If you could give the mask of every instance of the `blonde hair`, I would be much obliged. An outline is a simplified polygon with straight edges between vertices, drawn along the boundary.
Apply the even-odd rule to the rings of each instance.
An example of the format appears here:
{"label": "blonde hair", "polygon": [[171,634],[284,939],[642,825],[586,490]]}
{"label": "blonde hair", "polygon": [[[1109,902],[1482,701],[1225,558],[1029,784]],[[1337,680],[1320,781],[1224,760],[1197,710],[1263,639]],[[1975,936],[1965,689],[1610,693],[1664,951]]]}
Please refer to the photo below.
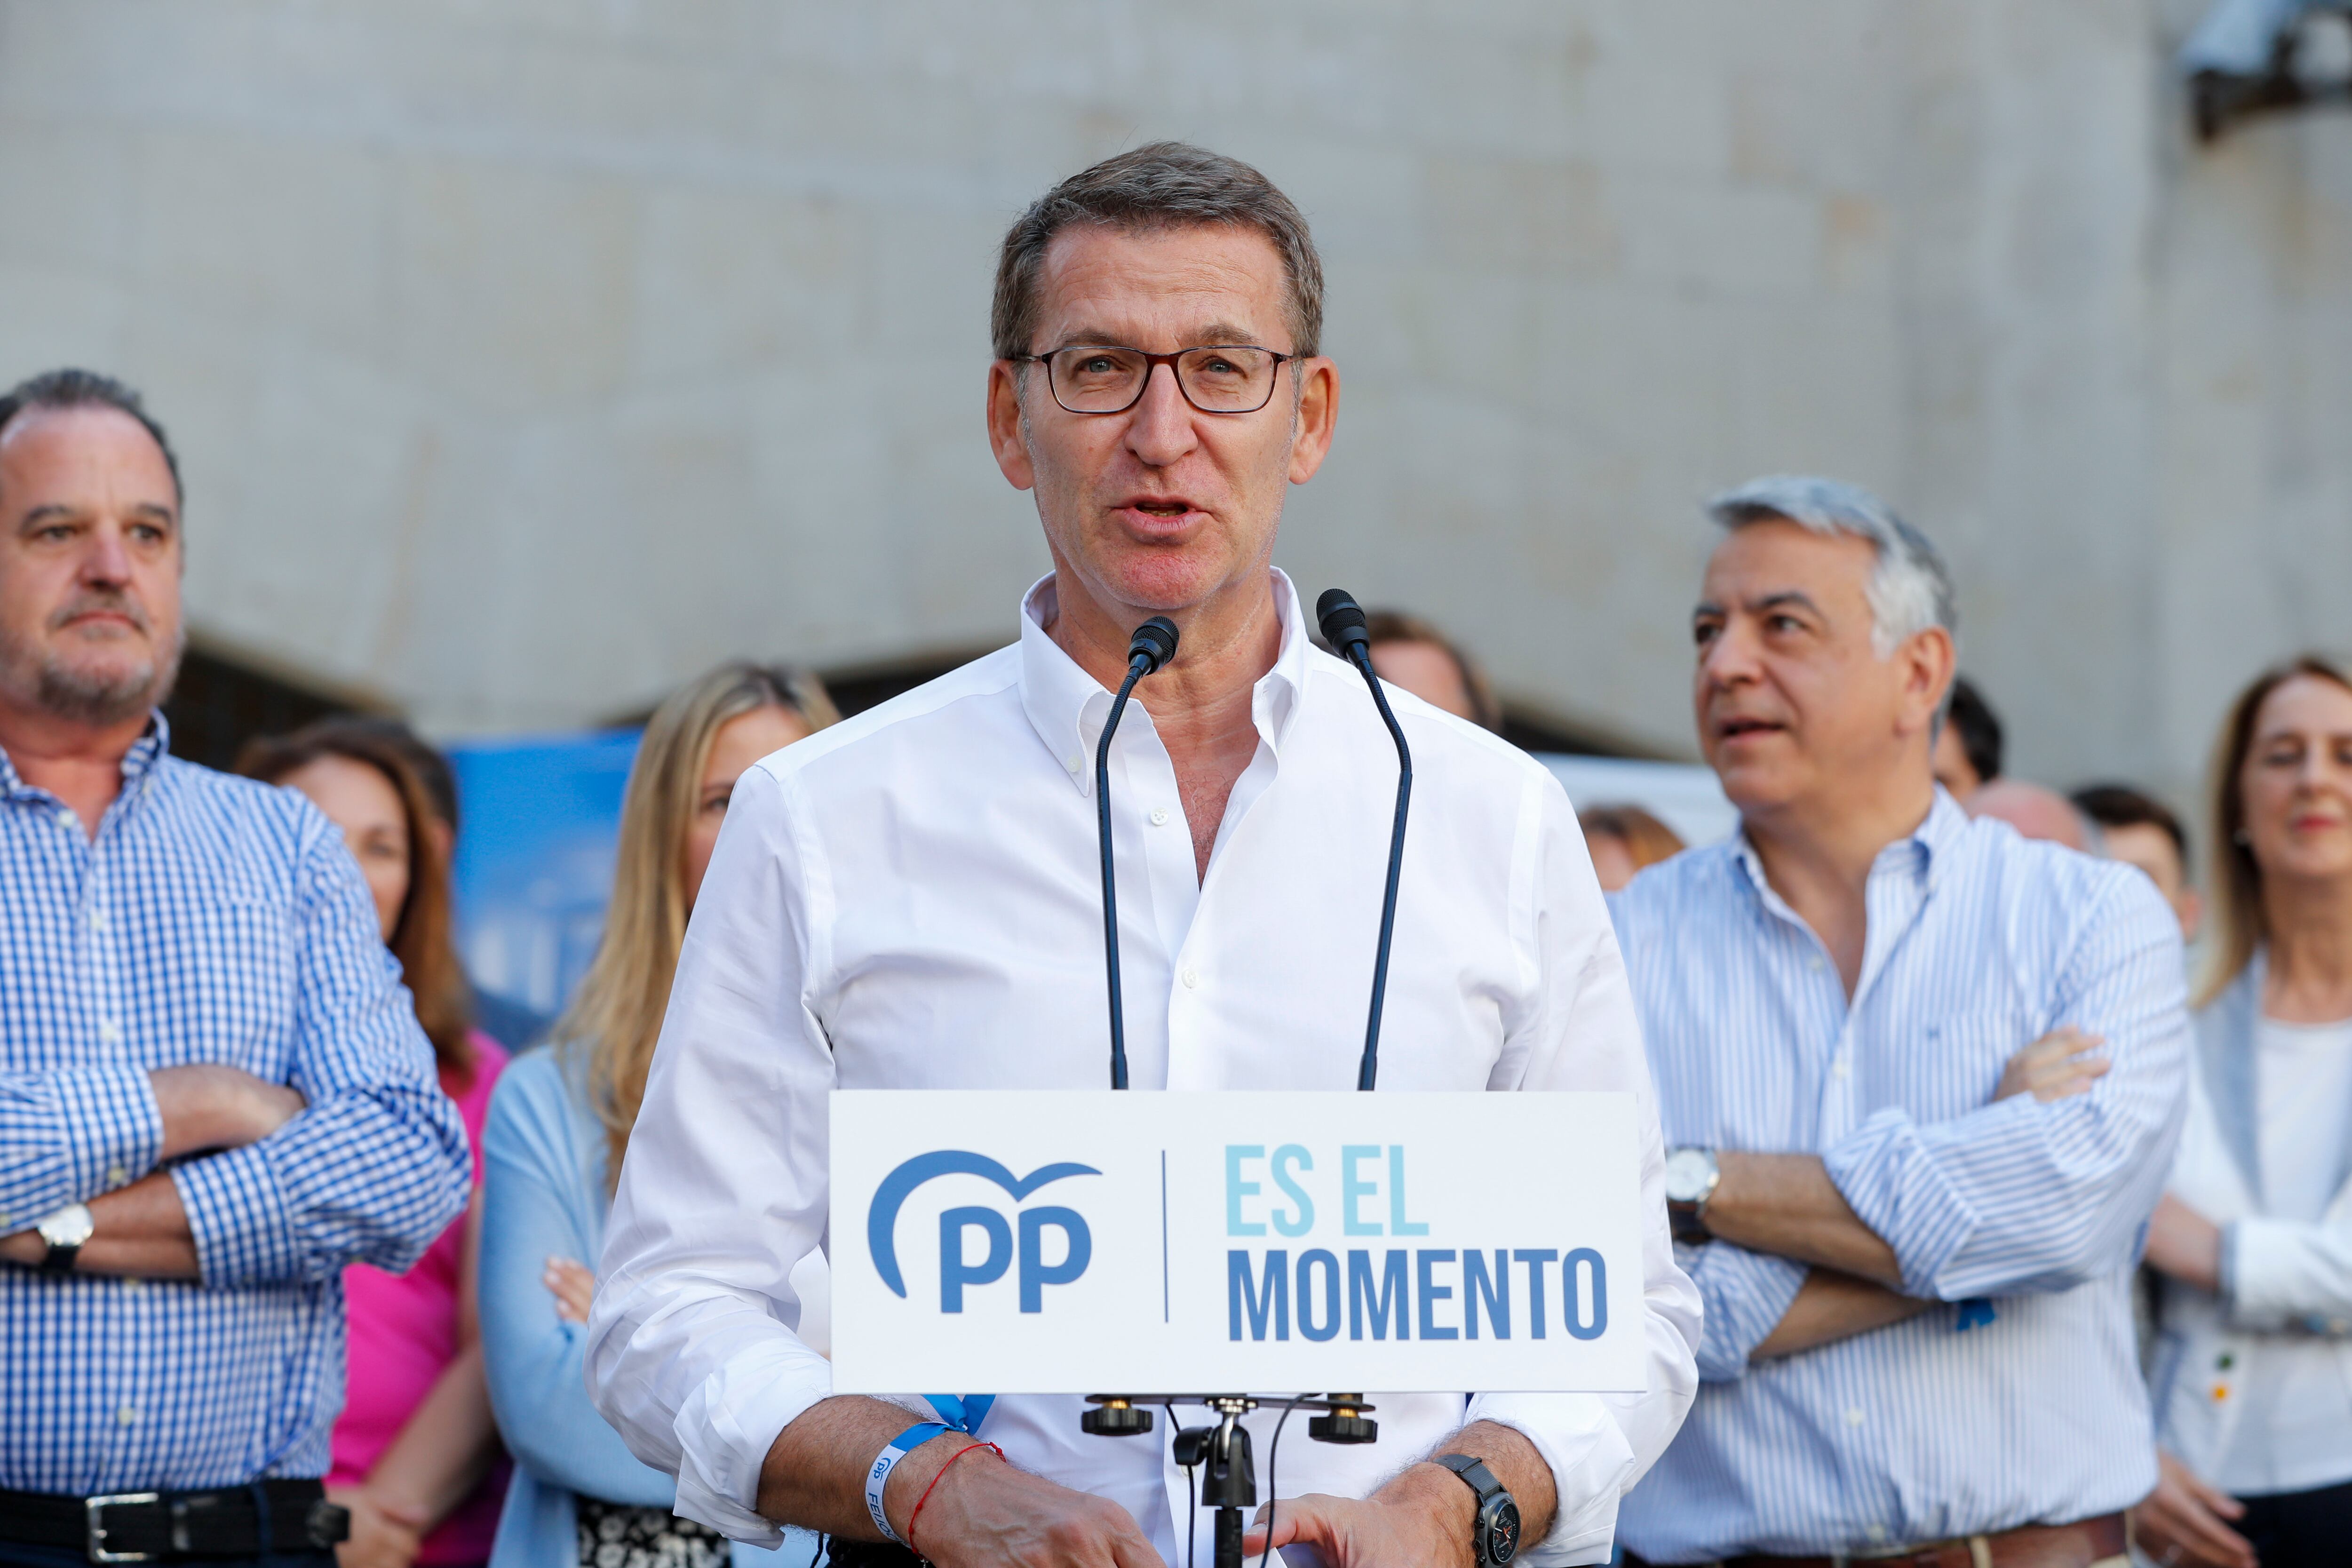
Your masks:
{"label": "blonde hair", "polygon": [[2193,1005],[2206,1006],[2237,978],[2272,937],[2263,895],[2263,871],[2244,837],[2245,810],[2242,772],[2255,740],[2260,710],[2273,692],[2294,679],[2320,679],[2352,691],[2352,679],[2341,667],[2318,655],[2306,653],[2266,670],[2239,694],[2225,719],[2213,753],[2210,839],[2212,938]]}
{"label": "blonde hair", "polygon": [[673,693],[655,710],[645,730],[625,790],[617,845],[614,889],[596,956],[553,1033],[565,1049],[586,1051],[590,1100],[606,1134],[608,1190],[615,1182],[642,1100],[687,926],[683,854],[699,803],[700,786],[719,731],[731,720],[772,705],[795,713],[814,731],[838,721],[839,714],[814,675],[739,661],[724,665]]}

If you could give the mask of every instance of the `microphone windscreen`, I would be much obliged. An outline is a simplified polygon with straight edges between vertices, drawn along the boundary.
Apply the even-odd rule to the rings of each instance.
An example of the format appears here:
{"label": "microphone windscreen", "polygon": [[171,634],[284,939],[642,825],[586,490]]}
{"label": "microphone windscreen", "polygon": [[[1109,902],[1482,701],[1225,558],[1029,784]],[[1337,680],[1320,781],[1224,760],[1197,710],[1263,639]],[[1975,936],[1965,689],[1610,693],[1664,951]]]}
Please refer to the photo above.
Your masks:
{"label": "microphone windscreen", "polygon": [[1352,646],[1370,646],[1366,615],[1351,595],[1342,589],[1331,588],[1320,595],[1317,605],[1318,623],[1326,641],[1345,656]]}
{"label": "microphone windscreen", "polygon": [[1171,659],[1177,648],[1179,637],[1178,628],[1168,617],[1156,616],[1148,619],[1137,628],[1131,639],[1129,659],[1144,658],[1148,661],[1147,673],[1155,672]]}

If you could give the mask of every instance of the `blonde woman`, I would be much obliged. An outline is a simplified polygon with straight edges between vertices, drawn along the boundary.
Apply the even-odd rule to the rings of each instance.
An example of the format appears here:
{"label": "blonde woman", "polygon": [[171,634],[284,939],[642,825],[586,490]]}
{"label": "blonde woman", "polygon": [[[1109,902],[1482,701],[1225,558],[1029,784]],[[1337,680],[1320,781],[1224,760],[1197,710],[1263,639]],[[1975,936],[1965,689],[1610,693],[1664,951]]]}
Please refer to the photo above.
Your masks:
{"label": "blonde woman", "polygon": [[[486,1180],[480,1286],[482,1332],[492,1401],[516,1466],[490,1560],[496,1568],[714,1568],[730,1554],[730,1543],[712,1531],[672,1516],[673,1479],[639,1463],[587,1402],[581,1366],[592,1277],[583,1262],[599,1256],[609,1198],[642,1098],[686,927],[738,777],[755,762],[838,718],[814,678],[737,662],[720,668],[668,698],[649,721],[625,791],[613,900],[597,956],[546,1047],[517,1059],[495,1093],[484,1142]],[[736,1564],[776,1561],[780,1554],[734,1545]],[[814,1543],[787,1537],[784,1562],[804,1563]]]}
{"label": "blonde woman", "polygon": [[2273,1568],[2345,1562],[2352,1533],[2352,679],[2343,668],[2308,655],[2263,675],[2233,704],[2216,755],[2212,951],[2197,1017],[2199,1067],[2168,1193],[2152,1219],[2146,1258],[2163,1279],[2153,1380],[2161,1482],[2134,1514],[2138,1543],[2151,1560],[2169,1564]]}

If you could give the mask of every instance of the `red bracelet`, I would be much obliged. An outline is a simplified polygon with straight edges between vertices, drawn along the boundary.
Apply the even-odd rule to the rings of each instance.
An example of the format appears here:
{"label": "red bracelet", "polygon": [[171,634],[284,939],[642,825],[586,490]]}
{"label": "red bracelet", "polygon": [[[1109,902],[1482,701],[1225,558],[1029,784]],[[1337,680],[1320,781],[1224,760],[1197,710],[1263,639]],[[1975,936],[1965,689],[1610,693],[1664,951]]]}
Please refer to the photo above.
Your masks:
{"label": "red bracelet", "polygon": [[915,1544],[916,1529],[920,1514],[931,1493],[950,1468],[960,1459],[976,1449],[988,1448],[1001,1459],[1004,1458],[1001,1447],[992,1442],[975,1441],[950,1457],[935,1475],[921,1495],[909,1519],[906,1535],[907,1547],[919,1557],[922,1555]]}

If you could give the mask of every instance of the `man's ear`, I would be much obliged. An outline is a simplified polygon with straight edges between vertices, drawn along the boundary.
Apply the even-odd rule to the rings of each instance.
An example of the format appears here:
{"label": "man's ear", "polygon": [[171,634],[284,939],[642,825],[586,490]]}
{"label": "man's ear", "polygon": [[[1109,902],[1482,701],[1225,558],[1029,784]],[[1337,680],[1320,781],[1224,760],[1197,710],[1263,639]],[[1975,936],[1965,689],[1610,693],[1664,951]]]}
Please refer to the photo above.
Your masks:
{"label": "man's ear", "polygon": [[1034,462],[1030,456],[1021,399],[1024,365],[999,359],[991,364],[986,396],[985,419],[992,450],[1004,477],[1015,489],[1033,489],[1035,480]]}
{"label": "man's ear", "polygon": [[2184,886],[2176,903],[2176,911],[2183,928],[2184,941],[2193,942],[2197,938],[2200,928],[2203,910],[2203,900],[2200,892],[2192,887]]}
{"label": "man's ear", "polygon": [[1895,655],[1902,662],[1903,708],[1902,727],[1905,732],[1925,732],[1930,730],[1956,676],[1956,648],[1949,630],[1936,625],[1913,635]]}

